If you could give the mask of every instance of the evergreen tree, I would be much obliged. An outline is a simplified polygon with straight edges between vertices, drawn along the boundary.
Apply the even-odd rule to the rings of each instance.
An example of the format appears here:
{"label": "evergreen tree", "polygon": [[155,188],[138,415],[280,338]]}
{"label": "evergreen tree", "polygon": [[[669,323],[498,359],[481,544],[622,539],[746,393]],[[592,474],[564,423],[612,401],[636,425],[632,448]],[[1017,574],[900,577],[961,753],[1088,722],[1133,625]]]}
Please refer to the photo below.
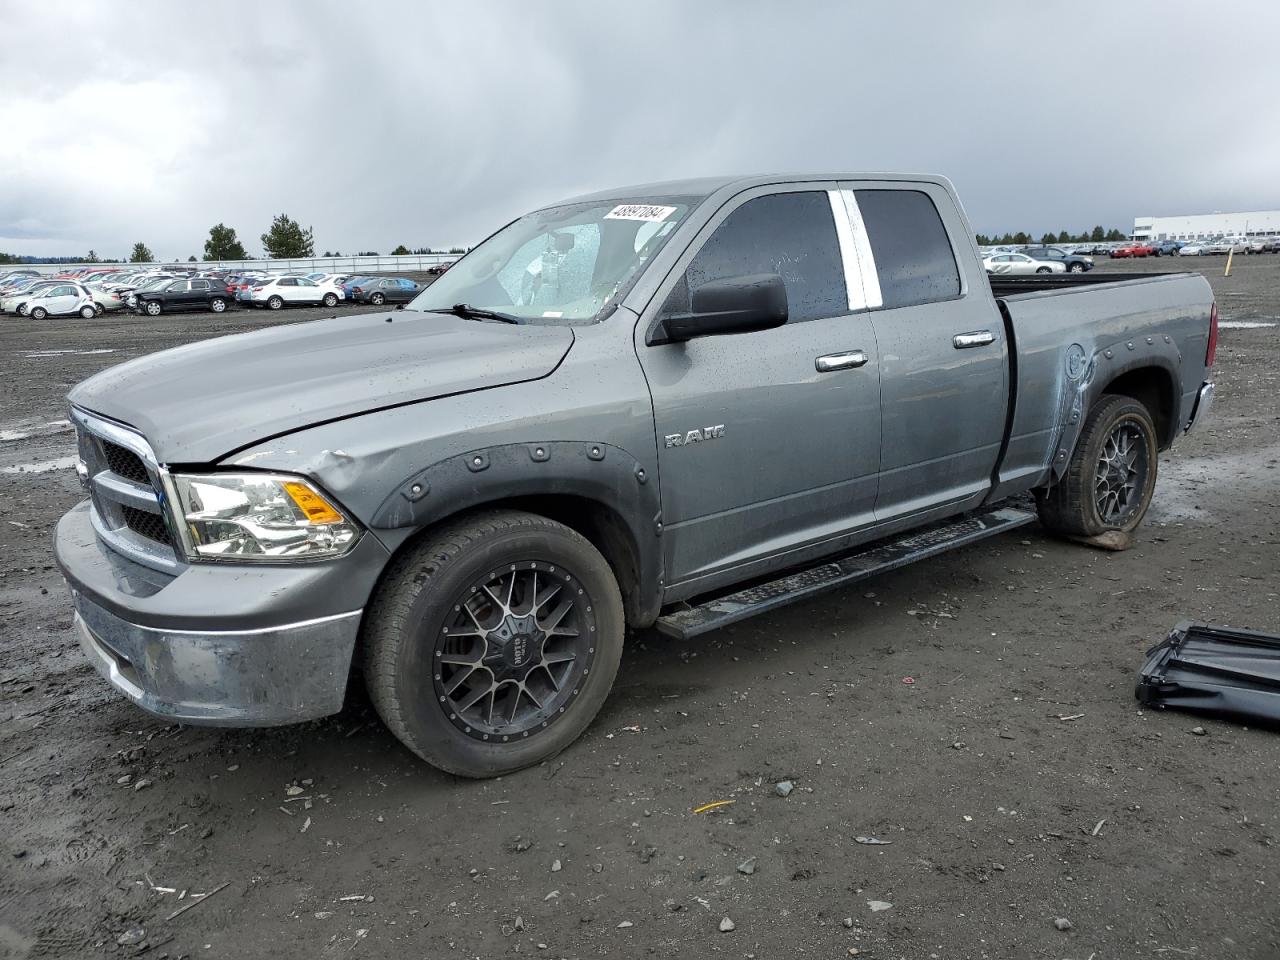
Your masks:
{"label": "evergreen tree", "polygon": [[249,255],[237,237],[235,229],[220,223],[210,228],[210,235],[204,246],[204,261],[210,261],[245,260],[249,259]]}
{"label": "evergreen tree", "polygon": [[314,257],[313,231],[310,227],[303,229],[298,223],[283,213],[275,217],[270,228],[261,238],[267,257],[273,259],[294,259]]}

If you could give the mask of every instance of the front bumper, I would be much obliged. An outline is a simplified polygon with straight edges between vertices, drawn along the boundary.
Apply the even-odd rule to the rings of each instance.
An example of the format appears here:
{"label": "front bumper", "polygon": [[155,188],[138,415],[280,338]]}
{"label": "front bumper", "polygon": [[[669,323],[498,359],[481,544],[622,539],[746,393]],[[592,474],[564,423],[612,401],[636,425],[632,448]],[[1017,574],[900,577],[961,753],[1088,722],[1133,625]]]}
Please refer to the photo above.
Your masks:
{"label": "front bumper", "polygon": [[57,562],[70,587],[75,610],[74,625],[82,648],[100,674],[140,707],[158,716],[188,723],[233,726],[272,726],[319,718],[341,710],[363,607],[389,554],[375,538],[366,535],[344,558],[309,564],[192,564],[174,576],[139,565],[111,550],[95,536],[86,502],[66,514],[58,524],[55,546]]}
{"label": "front bumper", "polygon": [[1215,394],[1215,384],[1211,381],[1202,384],[1189,420],[1183,432],[1189,432],[1207,419],[1213,405]]}
{"label": "front bumper", "polygon": [[74,625],[82,649],[101,675],[136,704],[156,716],[197,724],[235,726],[270,726],[324,717],[341,709],[361,611],[253,631],[182,631],[145,627],[120,618],[73,588]]}

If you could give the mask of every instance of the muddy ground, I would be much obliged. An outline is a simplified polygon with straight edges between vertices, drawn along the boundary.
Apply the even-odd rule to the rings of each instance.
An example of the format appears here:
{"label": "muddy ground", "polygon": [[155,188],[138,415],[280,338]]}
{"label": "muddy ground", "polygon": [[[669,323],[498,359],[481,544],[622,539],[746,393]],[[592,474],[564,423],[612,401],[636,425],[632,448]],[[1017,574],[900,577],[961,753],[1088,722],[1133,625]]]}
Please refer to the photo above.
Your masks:
{"label": "muddy ground", "polygon": [[[116,361],[198,338],[317,316],[321,311],[0,323],[0,957],[544,957],[1197,958],[1280,958],[1280,733],[1137,708],[1131,689],[1145,650],[1184,617],[1280,631],[1280,372],[1280,256],[1241,258],[1224,280],[1221,258],[1176,262],[1210,274],[1223,311],[1216,421],[1163,457],[1156,503],[1132,550],[1114,555],[1050,539],[1033,526],[686,644],[633,637],[614,694],[585,738],[551,764],[492,782],[457,781],[418,762],[383,729],[357,686],[340,716],[276,731],[224,731],[168,725],[138,711],[99,680],[74,643],[66,593],[49,552],[55,519],[79,499],[62,399],[70,384]],[[1103,270],[1146,270],[1170,262],[1102,265]],[[773,785],[787,778],[797,786],[784,800]],[[706,814],[691,811],[717,800],[734,801]]]}

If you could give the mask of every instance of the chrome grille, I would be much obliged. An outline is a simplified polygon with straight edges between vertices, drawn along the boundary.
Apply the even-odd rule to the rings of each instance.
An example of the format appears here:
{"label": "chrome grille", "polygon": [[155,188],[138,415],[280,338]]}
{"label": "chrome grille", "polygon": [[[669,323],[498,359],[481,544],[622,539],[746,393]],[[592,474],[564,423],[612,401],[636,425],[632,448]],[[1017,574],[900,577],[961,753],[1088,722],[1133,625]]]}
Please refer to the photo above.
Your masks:
{"label": "chrome grille", "polygon": [[101,442],[108,468],[116,475],[140,484],[150,484],[150,479],[145,466],[140,457],[131,451],[117,444],[103,440]]}
{"label": "chrome grille", "polygon": [[92,504],[91,517],[96,532],[105,545],[125,557],[154,569],[176,573],[184,566],[175,545],[167,515],[161,469],[151,448],[140,433],[73,407],[70,419],[76,425],[79,455],[83,465],[82,476],[88,488]]}
{"label": "chrome grille", "polygon": [[121,509],[127,527],[132,531],[146,538],[171,547],[172,543],[163,517],[125,505]]}

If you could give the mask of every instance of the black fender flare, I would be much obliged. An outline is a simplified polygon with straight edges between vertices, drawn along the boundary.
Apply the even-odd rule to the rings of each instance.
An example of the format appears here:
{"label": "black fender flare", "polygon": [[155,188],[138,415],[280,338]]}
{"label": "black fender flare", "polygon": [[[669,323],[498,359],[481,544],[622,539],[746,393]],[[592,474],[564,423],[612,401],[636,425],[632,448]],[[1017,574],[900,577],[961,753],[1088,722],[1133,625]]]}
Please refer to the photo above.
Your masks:
{"label": "black fender flare", "polygon": [[369,523],[374,529],[423,529],[456,514],[489,504],[521,498],[574,497],[602,506],[611,520],[621,525],[630,542],[635,568],[635,583],[620,583],[632,625],[647,626],[656,618],[661,606],[664,578],[661,503],[656,473],[622,448],[599,441],[548,441],[515,443],[475,449],[428,466],[402,481],[381,503]]}

